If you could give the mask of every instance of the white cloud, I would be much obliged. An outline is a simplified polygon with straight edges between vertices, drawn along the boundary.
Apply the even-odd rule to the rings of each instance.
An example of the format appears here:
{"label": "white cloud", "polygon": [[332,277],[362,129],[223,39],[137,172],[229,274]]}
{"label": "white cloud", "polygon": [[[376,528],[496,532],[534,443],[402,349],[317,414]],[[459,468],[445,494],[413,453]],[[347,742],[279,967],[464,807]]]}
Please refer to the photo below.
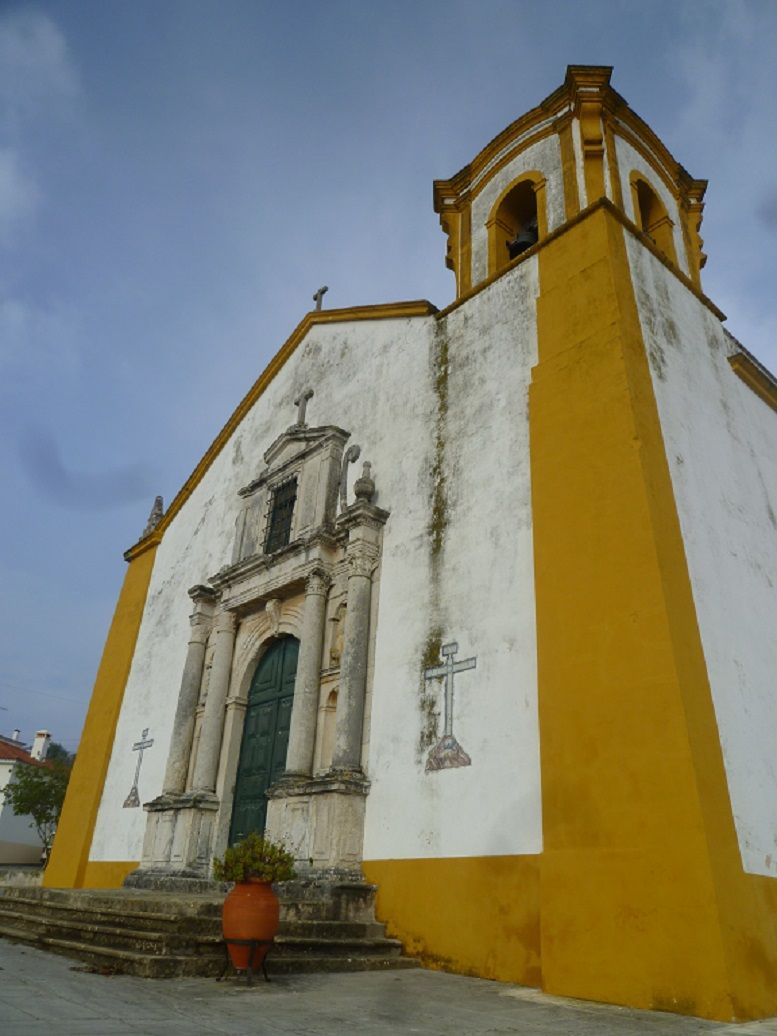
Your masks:
{"label": "white cloud", "polygon": [[7,129],[16,127],[20,121],[34,115],[57,101],[68,102],[79,93],[78,78],[65,37],[54,22],[44,14],[29,10],[17,10],[0,14],[0,108]]}
{"label": "white cloud", "polygon": [[0,243],[7,244],[11,239],[16,228],[34,213],[40,199],[40,192],[31,175],[23,169],[18,155],[13,149],[0,149]]}

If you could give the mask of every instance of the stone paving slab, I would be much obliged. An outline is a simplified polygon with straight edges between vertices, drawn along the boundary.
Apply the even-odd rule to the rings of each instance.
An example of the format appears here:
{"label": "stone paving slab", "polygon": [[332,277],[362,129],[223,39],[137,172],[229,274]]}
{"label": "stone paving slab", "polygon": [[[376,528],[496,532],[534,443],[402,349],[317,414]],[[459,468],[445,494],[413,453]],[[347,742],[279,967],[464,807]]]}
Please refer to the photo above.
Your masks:
{"label": "stone paving slab", "polygon": [[269,984],[260,979],[252,989],[236,977],[222,984],[207,978],[156,980],[93,973],[71,960],[0,939],[0,1031],[5,1036],[145,1036],[393,1036],[417,1033],[426,1036],[552,1036],[687,1036],[710,1033],[744,1036],[777,1036],[777,1019],[744,1025],[729,1025],[655,1012],[646,1012],[554,997],[518,986],[423,970],[277,977]]}

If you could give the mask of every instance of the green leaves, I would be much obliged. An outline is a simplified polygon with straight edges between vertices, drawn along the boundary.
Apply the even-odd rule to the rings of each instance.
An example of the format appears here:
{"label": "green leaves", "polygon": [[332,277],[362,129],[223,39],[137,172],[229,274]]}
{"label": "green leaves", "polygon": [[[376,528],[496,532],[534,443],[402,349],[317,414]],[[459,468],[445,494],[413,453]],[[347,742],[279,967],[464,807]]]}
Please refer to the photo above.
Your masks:
{"label": "green leaves", "polygon": [[47,850],[51,846],[64,799],[70,773],[70,766],[60,761],[54,761],[50,766],[36,766],[25,763],[17,763],[10,781],[1,794],[10,805],[15,815],[31,816],[33,825]]}
{"label": "green leaves", "polygon": [[223,859],[214,858],[214,876],[216,880],[223,881],[243,882],[253,878],[273,882],[290,880],[295,876],[293,855],[281,845],[254,832],[225,851]]}

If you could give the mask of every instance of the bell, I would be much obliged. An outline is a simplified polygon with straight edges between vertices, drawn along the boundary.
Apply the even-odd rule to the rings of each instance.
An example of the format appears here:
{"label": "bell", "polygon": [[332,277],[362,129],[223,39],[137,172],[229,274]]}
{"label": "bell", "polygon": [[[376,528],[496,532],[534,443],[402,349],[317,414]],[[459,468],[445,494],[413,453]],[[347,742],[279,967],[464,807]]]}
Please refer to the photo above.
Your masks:
{"label": "bell", "polygon": [[511,241],[507,242],[508,255],[511,260],[520,255],[538,241],[538,232],[536,220],[532,220],[519,230],[515,238]]}

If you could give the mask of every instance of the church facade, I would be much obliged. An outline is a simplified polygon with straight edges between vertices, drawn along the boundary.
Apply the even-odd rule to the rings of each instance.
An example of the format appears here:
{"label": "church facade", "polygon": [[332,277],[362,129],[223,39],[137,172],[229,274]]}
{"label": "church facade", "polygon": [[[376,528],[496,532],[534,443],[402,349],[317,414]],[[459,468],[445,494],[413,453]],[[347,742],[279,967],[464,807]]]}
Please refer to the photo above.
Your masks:
{"label": "church facade", "polygon": [[53,887],[114,887],[167,877],[208,878],[213,855],[250,830],[265,831],[292,847],[302,872],[320,876],[361,875],[378,886],[378,914],[409,951],[433,966],[541,987],[551,993],[727,1019],[777,1015],[777,786],[771,733],[777,721],[777,380],[723,327],[724,316],[701,291],[703,182],[692,178],[611,86],[608,67],[571,66],[561,87],[499,135],[452,179],[435,183],[434,195],[458,296],[443,312],[423,301],[309,312],[249,391],[165,513],[160,508],[131,550],[45,883]]}

